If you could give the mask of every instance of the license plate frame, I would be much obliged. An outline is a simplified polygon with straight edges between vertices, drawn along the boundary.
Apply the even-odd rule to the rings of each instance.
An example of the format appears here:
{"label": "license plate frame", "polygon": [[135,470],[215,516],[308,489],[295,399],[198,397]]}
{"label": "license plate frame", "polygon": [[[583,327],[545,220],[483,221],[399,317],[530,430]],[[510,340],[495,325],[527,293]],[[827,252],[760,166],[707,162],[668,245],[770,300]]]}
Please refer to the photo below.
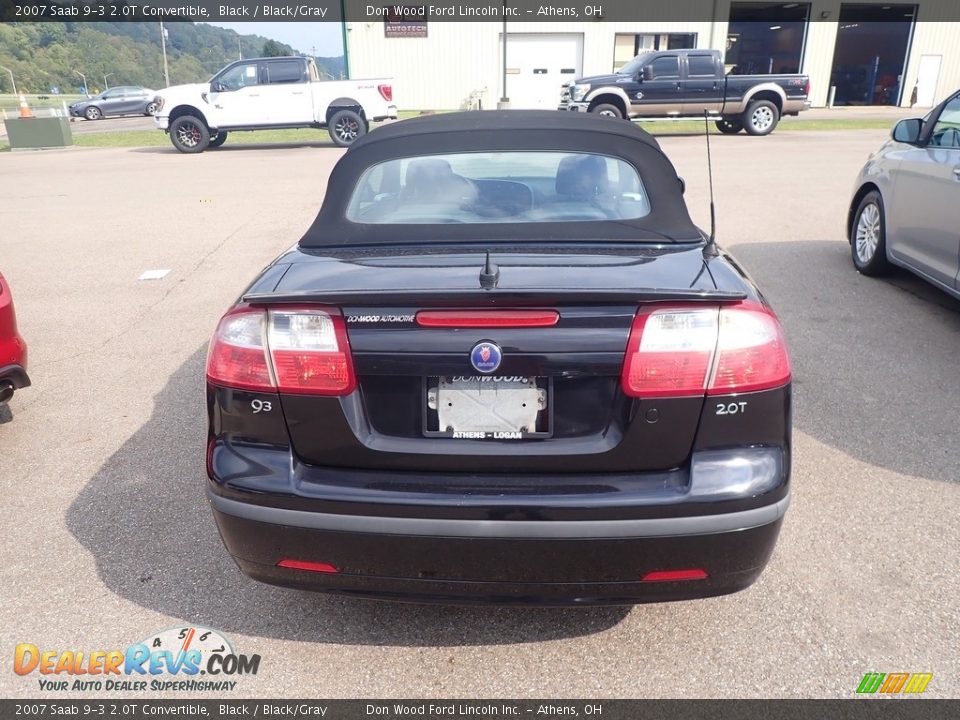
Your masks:
{"label": "license plate frame", "polygon": [[422,432],[424,437],[480,441],[512,441],[545,439],[553,437],[554,417],[554,393],[553,378],[545,376],[531,376],[538,389],[545,391],[546,397],[546,407],[539,411],[535,430],[529,431],[458,430],[452,431],[439,427],[439,419],[437,410],[431,408],[429,402],[430,391],[438,388],[441,377],[451,380],[455,378],[478,379],[484,382],[497,382],[496,376],[470,375],[472,376],[426,376],[422,378],[421,401]]}

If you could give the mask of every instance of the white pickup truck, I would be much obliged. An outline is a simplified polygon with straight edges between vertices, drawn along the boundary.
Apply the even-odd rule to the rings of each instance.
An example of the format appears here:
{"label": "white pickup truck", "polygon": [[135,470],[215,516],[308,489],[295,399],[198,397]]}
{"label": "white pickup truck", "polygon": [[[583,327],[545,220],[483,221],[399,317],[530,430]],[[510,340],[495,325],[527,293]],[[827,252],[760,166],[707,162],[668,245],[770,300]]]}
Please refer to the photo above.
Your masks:
{"label": "white pickup truck", "polygon": [[218,72],[209,83],[172,86],[160,91],[156,97],[155,125],[168,134],[175,149],[185,153],[197,153],[221,146],[230,132],[282,128],[327,128],[334,143],[339,146],[349,145],[368,131],[370,122],[397,118],[397,109],[393,102],[392,81],[388,79],[321,81],[314,59],[306,57],[275,57],[236,61]]}

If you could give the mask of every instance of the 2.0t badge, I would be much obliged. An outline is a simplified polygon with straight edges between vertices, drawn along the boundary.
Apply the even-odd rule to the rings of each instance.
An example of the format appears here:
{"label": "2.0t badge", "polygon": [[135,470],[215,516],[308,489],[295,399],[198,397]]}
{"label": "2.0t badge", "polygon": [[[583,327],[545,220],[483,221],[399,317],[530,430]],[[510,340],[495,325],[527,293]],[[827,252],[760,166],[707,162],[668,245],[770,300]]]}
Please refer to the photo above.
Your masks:
{"label": "2.0t badge", "polygon": [[471,352],[470,357],[471,363],[474,369],[481,373],[488,374],[497,370],[501,364],[502,358],[502,352],[499,346],[493,342],[485,341],[476,345]]}

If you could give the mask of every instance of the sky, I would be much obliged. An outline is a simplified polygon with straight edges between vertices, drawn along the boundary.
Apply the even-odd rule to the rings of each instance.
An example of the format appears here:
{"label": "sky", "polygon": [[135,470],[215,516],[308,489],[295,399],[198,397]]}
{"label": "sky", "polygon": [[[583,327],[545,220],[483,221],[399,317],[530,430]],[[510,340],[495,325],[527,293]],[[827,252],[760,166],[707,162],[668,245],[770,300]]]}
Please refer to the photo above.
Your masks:
{"label": "sky", "polygon": [[234,30],[241,34],[255,34],[284,43],[303,53],[311,54],[314,46],[317,56],[338,56],[342,54],[342,45],[341,24],[337,22],[302,22],[217,22],[208,24]]}

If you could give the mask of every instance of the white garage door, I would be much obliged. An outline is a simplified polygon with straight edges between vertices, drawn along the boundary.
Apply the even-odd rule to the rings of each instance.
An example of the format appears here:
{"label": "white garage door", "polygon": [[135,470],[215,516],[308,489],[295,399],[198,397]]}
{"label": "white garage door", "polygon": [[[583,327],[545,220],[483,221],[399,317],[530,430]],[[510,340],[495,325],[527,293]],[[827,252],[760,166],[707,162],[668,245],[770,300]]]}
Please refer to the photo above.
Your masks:
{"label": "white garage door", "polygon": [[507,33],[507,92],[512,108],[543,109],[555,109],[559,101],[561,85],[582,75],[583,34],[523,33]]}

